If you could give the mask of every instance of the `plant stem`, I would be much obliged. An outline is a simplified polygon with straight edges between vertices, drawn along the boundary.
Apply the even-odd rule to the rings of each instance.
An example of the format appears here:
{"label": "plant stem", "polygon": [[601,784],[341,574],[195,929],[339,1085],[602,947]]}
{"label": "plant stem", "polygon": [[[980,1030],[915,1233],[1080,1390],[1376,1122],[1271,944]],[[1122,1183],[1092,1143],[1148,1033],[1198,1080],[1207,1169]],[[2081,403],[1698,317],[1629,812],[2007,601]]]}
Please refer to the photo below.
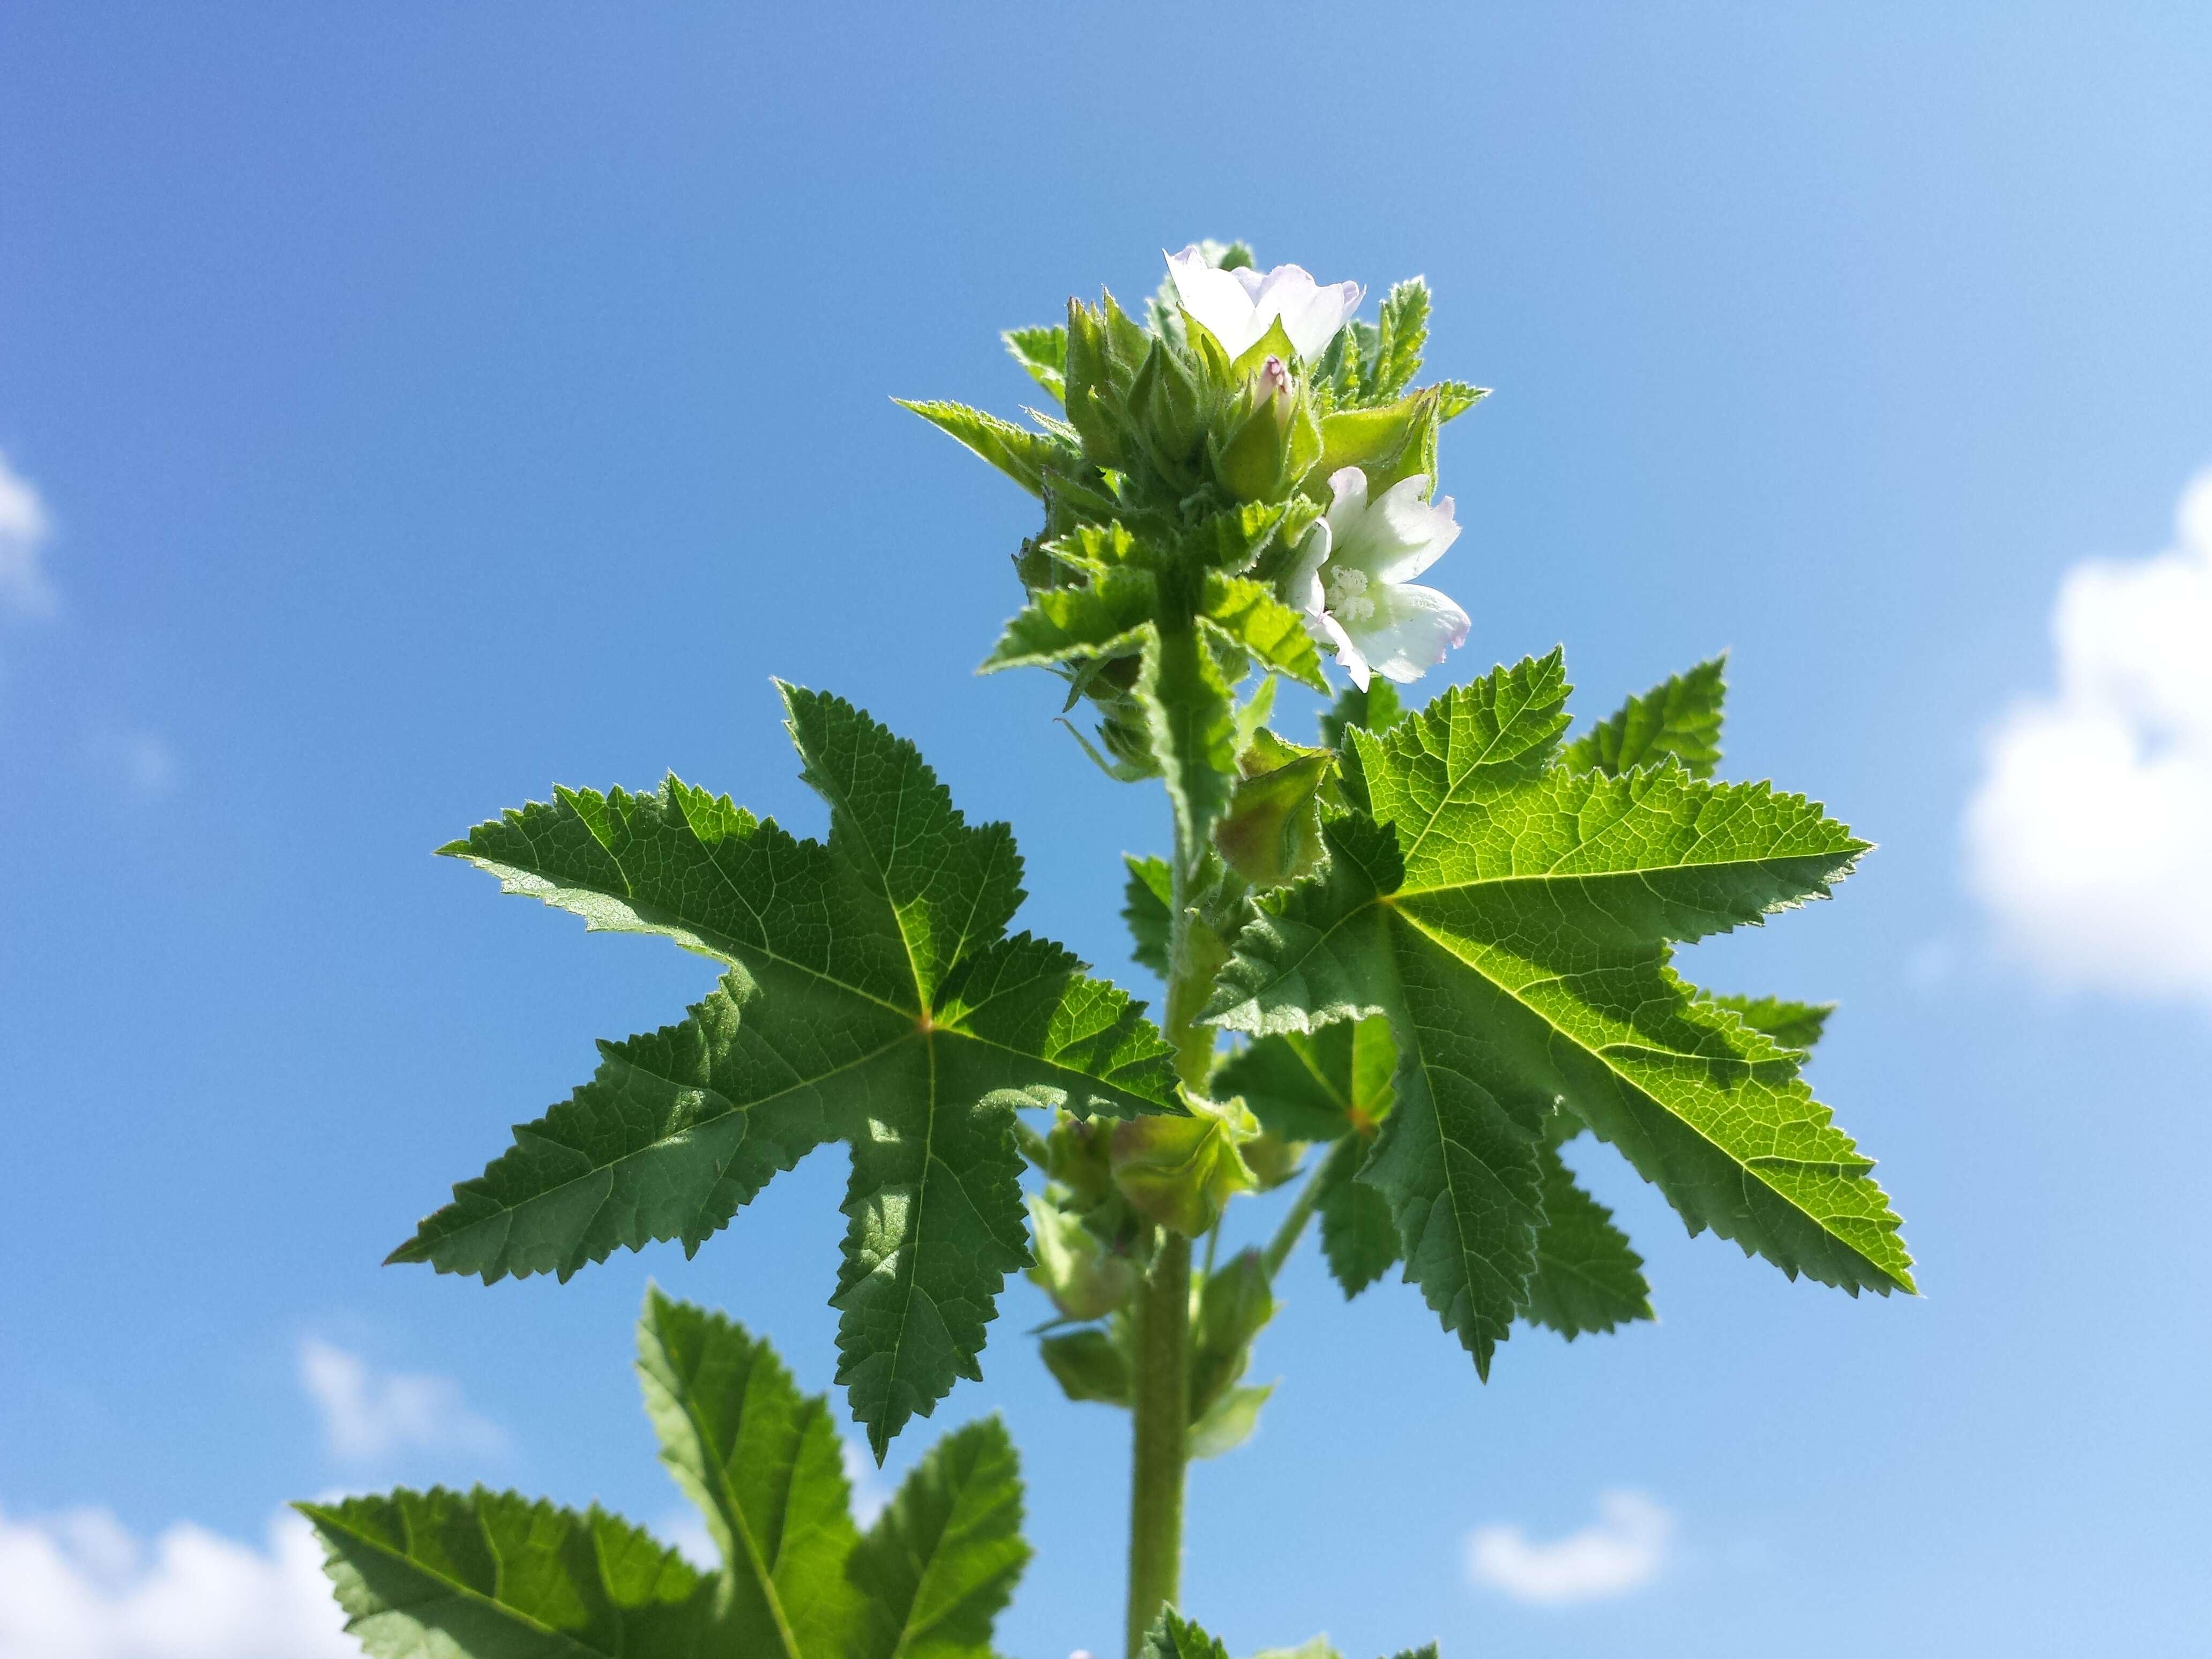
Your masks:
{"label": "plant stem", "polygon": [[[1162,1227],[1150,1271],[1137,1290],[1133,1310],[1133,1459],[1126,1634],[1128,1659],[1138,1659],[1146,1634],[1162,1607],[1179,1602],[1184,1492],[1188,1467],[1192,1247],[1190,1239]],[[1204,849],[1188,843],[1179,825],[1173,866],[1164,1036],[1175,1048],[1177,1077],[1192,1093],[1202,1092],[1211,1074],[1217,1034],[1196,1018],[1209,996],[1218,954],[1205,948],[1211,933],[1193,927],[1191,889]]]}
{"label": "plant stem", "polygon": [[1179,1601],[1182,1523],[1188,1445],[1191,1241],[1163,1228],[1150,1274],[1138,1290],[1134,1314],[1133,1444],[1126,1648],[1130,1659],[1136,1659],[1146,1632],[1162,1607]]}
{"label": "plant stem", "polygon": [[1316,1164],[1263,1252],[1262,1262],[1267,1278],[1272,1282],[1297,1243],[1317,1206],[1330,1154],[1327,1152]]}

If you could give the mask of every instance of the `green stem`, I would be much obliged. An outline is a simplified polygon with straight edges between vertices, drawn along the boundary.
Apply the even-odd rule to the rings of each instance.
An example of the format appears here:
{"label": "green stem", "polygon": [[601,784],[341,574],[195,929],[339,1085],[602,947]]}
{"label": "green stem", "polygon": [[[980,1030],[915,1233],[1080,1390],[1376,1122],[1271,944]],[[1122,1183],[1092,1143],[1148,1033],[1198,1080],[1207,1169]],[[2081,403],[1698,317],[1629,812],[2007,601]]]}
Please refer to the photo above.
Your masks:
{"label": "green stem", "polygon": [[[1126,1635],[1128,1659],[1137,1659],[1146,1635],[1162,1607],[1179,1602],[1184,1495],[1188,1466],[1192,1248],[1189,1238],[1160,1228],[1151,1270],[1136,1293],[1133,1310],[1133,1459]],[[1191,888],[1203,854],[1179,830],[1173,867],[1164,1036],[1175,1048],[1177,1076],[1194,1094],[1205,1089],[1212,1067],[1217,1033],[1197,1019],[1209,996],[1218,951],[1207,950],[1210,931],[1193,928]]]}
{"label": "green stem", "polygon": [[1267,1278],[1271,1283],[1295,1248],[1317,1206],[1331,1151],[1324,1152],[1263,1252],[1262,1262]]}
{"label": "green stem", "polygon": [[1130,1659],[1137,1659],[1145,1637],[1161,1607],[1178,1602],[1188,1443],[1191,1242],[1163,1228],[1150,1274],[1138,1291],[1134,1312],[1133,1447],[1126,1649]]}

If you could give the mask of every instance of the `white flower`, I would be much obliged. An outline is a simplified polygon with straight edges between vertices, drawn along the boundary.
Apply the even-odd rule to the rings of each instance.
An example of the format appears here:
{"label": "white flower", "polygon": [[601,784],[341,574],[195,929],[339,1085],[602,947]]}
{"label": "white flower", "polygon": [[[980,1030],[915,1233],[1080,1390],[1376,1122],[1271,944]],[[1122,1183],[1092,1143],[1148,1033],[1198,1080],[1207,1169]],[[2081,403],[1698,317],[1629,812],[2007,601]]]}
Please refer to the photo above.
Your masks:
{"label": "white flower", "polygon": [[1279,318],[1298,357],[1310,362],[1325,348],[1357,307],[1364,290],[1354,282],[1321,287],[1304,269],[1294,264],[1279,265],[1263,274],[1251,268],[1221,270],[1210,266],[1194,243],[1180,253],[1165,256],[1182,307],[1215,337],[1232,360],[1259,342]]}
{"label": "white flower", "polygon": [[1358,466],[1346,466],[1329,477],[1334,499],[1325,517],[1313,524],[1285,580],[1285,600],[1304,614],[1309,630],[1318,642],[1332,646],[1355,684],[1364,691],[1374,672],[1401,684],[1414,680],[1464,641],[1471,625],[1468,615],[1444,594],[1410,582],[1442,556],[1459,534],[1451,497],[1433,504],[1421,499],[1429,482],[1424,474],[1404,478],[1370,502],[1367,477]]}

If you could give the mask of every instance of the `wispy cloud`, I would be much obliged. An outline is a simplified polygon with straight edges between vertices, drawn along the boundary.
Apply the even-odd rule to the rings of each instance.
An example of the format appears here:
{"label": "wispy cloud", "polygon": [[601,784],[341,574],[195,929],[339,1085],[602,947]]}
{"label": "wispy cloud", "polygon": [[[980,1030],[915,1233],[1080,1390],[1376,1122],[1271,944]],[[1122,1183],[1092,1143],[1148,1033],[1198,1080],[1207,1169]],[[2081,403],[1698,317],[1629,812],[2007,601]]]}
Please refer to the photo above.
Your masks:
{"label": "wispy cloud", "polygon": [[1472,1582],[1529,1605],[1559,1607],[1622,1595],[1652,1583],[1666,1566],[1674,1524],[1672,1515],[1649,1495],[1633,1491],[1610,1491],[1599,1497],[1595,1522],[1553,1540],[1535,1542],[1518,1526],[1491,1525],[1478,1529],[1468,1539],[1468,1570]]}
{"label": "wispy cloud", "polygon": [[16,1519],[0,1512],[0,1659],[357,1659],[360,1646],[343,1633],[343,1620],[321,1569],[322,1553],[304,1520],[287,1513],[272,1520],[261,1549],[186,1522],[171,1526],[148,1546],[104,1510],[80,1510],[53,1517]]}
{"label": "wispy cloud", "polygon": [[312,1337],[302,1343],[298,1361],[301,1382],[321,1409],[330,1450],[338,1458],[354,1463],[373,1463],[404,1449],[418,1448],[498,1452],[507,1445],[503,1430],[467,1408],[457,1383],[435,1376],[379,1370],[359,1355]]}
{"label": "wispy cloud", "polygon": [[15,470],[3,452],[0,453],[0,606],[26,617],[39,618],[52,616],[58,607],[58,597],[44,568],[44,549],[52,534],[52,522],[38,489]]}
{"label": "wispy cloud", "polygon": [[2067,573],[2052,612],[2057,693],[2014,706],[1990,739],[1984,775],[1966,811],[1963,827],[1969,882],[1993,914],[2006,944],[2056,985],[2212,999],[2212,888],[2203,878],[2212,861],[2212,471],[2184,492],[2172,548],[2148,559],[2085,561]]}

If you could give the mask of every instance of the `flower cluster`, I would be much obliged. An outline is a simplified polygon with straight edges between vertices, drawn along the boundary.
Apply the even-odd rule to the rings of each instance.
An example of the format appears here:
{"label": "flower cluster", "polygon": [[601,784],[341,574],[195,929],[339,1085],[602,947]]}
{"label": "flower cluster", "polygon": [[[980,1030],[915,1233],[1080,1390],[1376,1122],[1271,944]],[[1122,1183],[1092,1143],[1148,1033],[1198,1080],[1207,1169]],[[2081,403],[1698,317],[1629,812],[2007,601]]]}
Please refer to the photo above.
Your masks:
{"label": "flower cluster", "polygon": [[[1264,708],[1238,708],[1236,688],[1255,668],[1327,690],[1329,656],[1364,693],[1374,678],[1411,682],[1466,639],[1470,618],[1451,599],[1416,582],[1458,536],[1453,501],[1432,498],[1439,428],[1483,394],[1454,381],[1413,388],[1426,335],[1429,294],[1419,279],[1393,286],[1371,324],[1356,318],[1365,292],[1357,283],[1322,283],[1294,264],[1261,270],[1243,247],[1205,244],[1166,255],[1167,280],[1139,319],[1106,294],[1097,305],[1071,300],[1065,325],[1012,331],[1006,338],[1016,358],[1060,407],[1025,427],[953,404],[909,405],[1036,494],[1045,521],[1015,558],[1029,601],[984,666],[1045,665],[1097,711],[1102,763],[1122,777],[1165,776],[1186,832],[1205,836],[1254,781]],[[1253,854],[1255,869],[1294,869],[1304,853],[1274,845]]]}

